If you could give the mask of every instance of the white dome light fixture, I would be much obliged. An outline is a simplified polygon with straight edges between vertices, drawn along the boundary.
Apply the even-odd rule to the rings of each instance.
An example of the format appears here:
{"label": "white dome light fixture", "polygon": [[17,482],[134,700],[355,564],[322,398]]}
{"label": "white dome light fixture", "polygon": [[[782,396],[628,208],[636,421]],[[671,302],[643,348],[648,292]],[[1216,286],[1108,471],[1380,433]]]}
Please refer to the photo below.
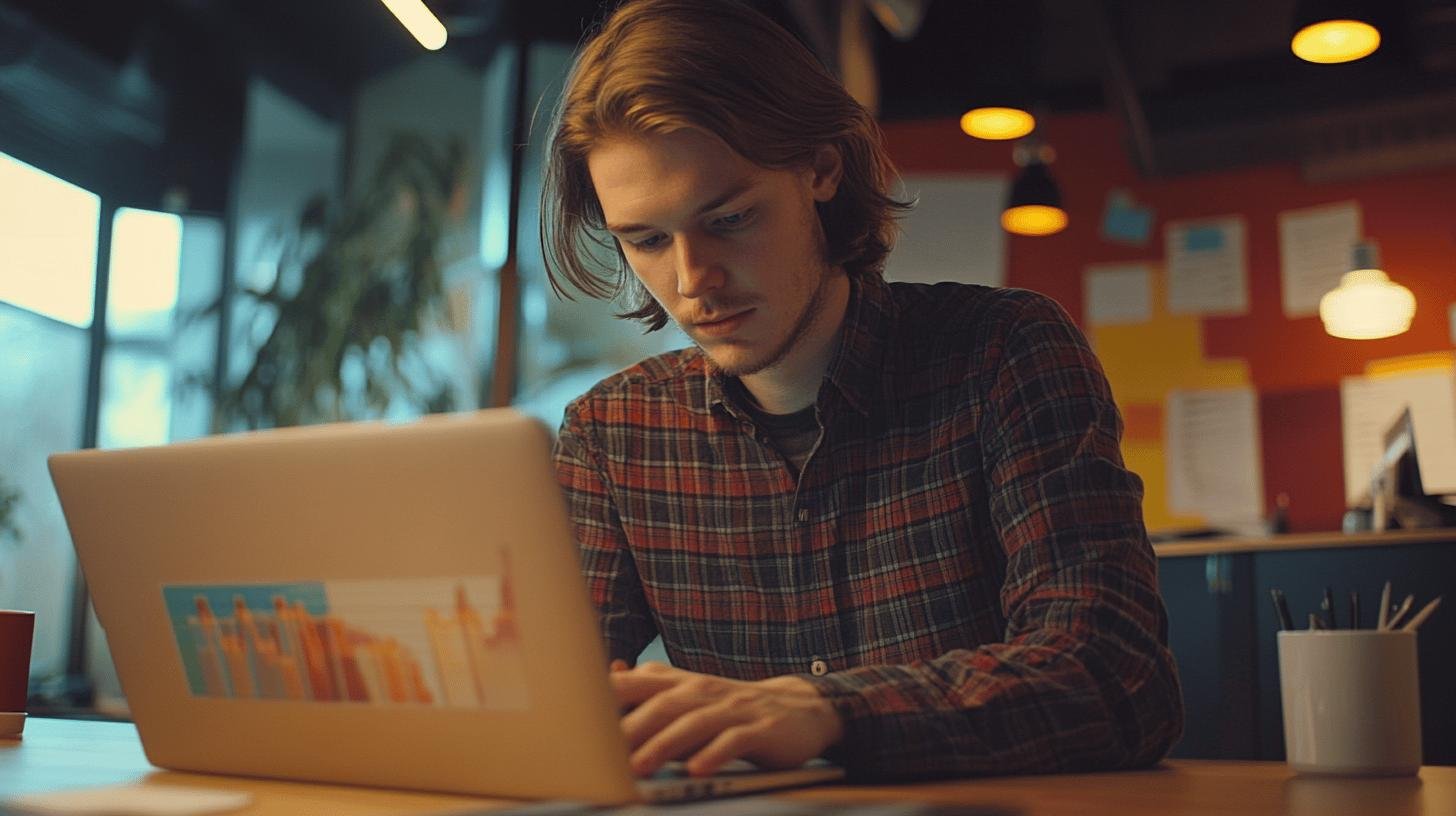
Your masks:
{"label": "white dome light fixture", "polygon": [[1372,242],[1366,241],[1355,245],[1353,269],[1343,275],[1339,286],[1325,294],[1320,301],[1319,312],[1327,334],[1347,339],[1378,339],[1398,335],[1409,330],[1416,310],[1415,297],[1408,288],[1392,281],[1380,267],[1377,246]]}

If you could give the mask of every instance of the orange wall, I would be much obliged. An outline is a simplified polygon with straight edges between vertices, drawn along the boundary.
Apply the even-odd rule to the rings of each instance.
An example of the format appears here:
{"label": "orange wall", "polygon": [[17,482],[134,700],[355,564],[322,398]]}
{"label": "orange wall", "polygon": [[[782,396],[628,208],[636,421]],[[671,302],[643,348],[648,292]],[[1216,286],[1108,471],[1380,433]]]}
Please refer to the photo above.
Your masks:
{"label": "orange wall", "polygon": [[[1452,348],[1447,310],[1456,300],[1456,168],[1340,183],[1310,184],[1300,180],[1297,165],[1279,165],[1153,180],[1142,179],[1129,161],[1118,122],[1108,114],[1063,115],[1043,124],[1043,134],[1058,154],[1053,168],[1072,222],[1062,234],[1044,238],[1008,237],[1006,285],[1038,290],[1056,298],[1079,321],[1083,317],[1082,271],[1090,263],[1163,260],[1162,228],[1168,220],[1241,214],[1247,223],[1250,312],[1242,317],[1203,318],[1201,322],[1204,357],[1245,359],[1260,400],[1265,489],[1271,505],[1278,492],[1290,495],[1290,526],[1295,531],[1337,529],[1344,506],[1338,386],[1341,376],[1361,374],[1369,360]],[[1353,199],[1360,203],[1364,233],[1379,242],[1385,270],[1414,292],[1418,306],[1412,330],[1398,337],[1375,341],[1339,340],[1325,334],[1317,316],[1290,320],[1282,315],[1277,215],[1282,211]],[[887,144],[905,173],[1015,173],[1009,145],[977,141],[961,135],[954,120],[886,124]],[[1099,232],[1108,191],[1126,188],[1138,205],[1153,208],[1155,219],[1147,247],[1107,242]]]}

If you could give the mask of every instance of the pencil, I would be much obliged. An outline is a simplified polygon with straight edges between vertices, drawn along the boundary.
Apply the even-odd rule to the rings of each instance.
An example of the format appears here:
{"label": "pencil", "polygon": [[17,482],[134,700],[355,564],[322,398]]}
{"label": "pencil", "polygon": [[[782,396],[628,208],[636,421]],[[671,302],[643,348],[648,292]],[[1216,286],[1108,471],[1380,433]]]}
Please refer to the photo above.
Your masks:
{"label": "pencil", "polygon": [[1430,602],[1424,607],[1403,627],[1403,631],[1415,631],[1436,609],[1444,596],[1439,596]]}
{"label": "pencil", "polygon": [[1270,592],[1275,607],[1281,630],[1292,630],[1294,627],[1285,596],[1281,590],[1277,589],[1271,589]]}
{"label": "pencil", "polygon": [[1380,599],[1377,616],[1377,630],[1383,630],[1387,628],[1387,624],[1390,606],[1391,584],[1388,580],[1384,585]]}
{"label": "pencil", "polygon": [[1407,595],[1405,598],[1392,614],[1387,623],[1387,628],[1393,631],[1399,625],[1411,608],[1414,600],[1414,595]]}

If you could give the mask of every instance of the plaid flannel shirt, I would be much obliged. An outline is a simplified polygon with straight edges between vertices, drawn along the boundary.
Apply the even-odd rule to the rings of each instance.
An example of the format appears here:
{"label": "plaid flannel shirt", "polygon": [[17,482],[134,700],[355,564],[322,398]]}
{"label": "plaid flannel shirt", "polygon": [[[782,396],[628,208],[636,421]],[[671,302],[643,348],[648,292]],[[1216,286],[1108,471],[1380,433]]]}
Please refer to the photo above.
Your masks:
{"label": "plaid flannel shirt", "polygon": [[694,671],[749,680],[794,673],[815,684],[843,717],[846,737],[829,753],[858,778],[886,779],[1132,767],[1159,761],[1181,733],[1183,709],[1152,552],[1141,518],[1141,481],[1123,466],[1119,448],[1121,421],[1100,366],[1081,333],[1056,303],[1030,291],[953,284],[915,285],[855,282],[837,350],[815,403],[821,439],[798,477],[723,387],[723,380],[696,348],[657,356],[606,379],[568,407],[556,445],[556,463],[578,534],[585,575],[611,656],[631,662],[658,632],[674,665]]}

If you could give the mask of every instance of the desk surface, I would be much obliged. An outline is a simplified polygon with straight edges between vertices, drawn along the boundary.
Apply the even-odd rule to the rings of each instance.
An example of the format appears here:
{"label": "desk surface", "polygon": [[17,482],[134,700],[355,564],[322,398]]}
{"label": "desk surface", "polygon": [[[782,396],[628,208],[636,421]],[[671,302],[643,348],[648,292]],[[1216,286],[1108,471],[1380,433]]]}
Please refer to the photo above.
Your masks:
{"label": "desk surface", "polygon": [[1159,557],[1180,557],[1217,554],[1365,547],[1393,546],[1456,542],[1456,527],[1420,530],[1404,530],[1380,532],[1342,533],[1338,531],[1274,535],[1259,537],[1216,537],[1155,543],[1152,548]]}
{"label": "desk surface", "polygon": [[[777,794],[787,800],[862,803],[891,801],[984,806],[1009,814],[1032,816],[1156,816],[1277,814],[1281,816],[1431,816],[1456,813],[1456,767],[1424,767],[1418,777],[1362,780],[1295,776],[1281,763],[1179,760],[1153,770],[1097,774],[992,778],[902,786],[827,786]],[[328,813],[338,816],[382,816],[386,814],[443,814],[476,812],[511,803],[437,795],[177,773],[158,770],[146,763],[134,727],[128,724],[39,719],[28,722],[23,740],[0,740],[0,795],[124,783],[173,784],[252,792],[255,803],[240,816]]]}

